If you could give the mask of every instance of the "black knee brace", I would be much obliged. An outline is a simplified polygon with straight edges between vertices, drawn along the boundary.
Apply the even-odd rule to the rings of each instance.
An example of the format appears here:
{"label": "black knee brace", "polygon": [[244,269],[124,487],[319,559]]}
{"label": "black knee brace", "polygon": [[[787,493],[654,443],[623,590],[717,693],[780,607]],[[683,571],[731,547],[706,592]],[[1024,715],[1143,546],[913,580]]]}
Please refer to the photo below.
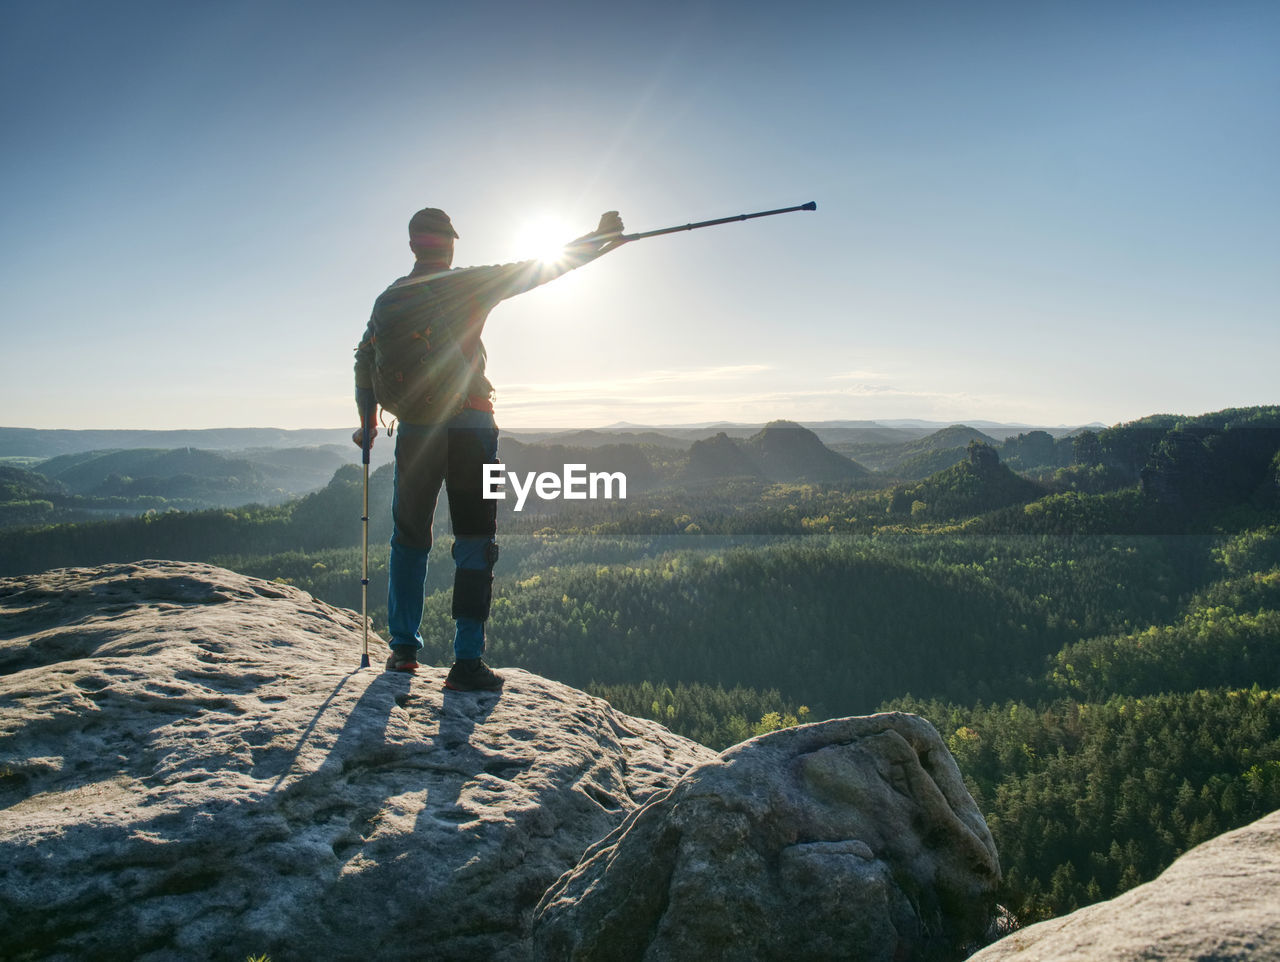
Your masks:
{"label": "black knee brace", "polygon": [[498,558],[499,550],[495,541],[486,546],[486,569],[476,569],[456,568],[452,600],[451,616],[456,619],[460,617],[473,618],[484,622],[488,619],[492,601],[493,568]]}
{"label": "black knee brace", "polygon": [[451,614],[454,619],[465,617],[485,621],[489,616],[492,594],[493,575],[491,569],[477,570],[458,568],[455,572]]}

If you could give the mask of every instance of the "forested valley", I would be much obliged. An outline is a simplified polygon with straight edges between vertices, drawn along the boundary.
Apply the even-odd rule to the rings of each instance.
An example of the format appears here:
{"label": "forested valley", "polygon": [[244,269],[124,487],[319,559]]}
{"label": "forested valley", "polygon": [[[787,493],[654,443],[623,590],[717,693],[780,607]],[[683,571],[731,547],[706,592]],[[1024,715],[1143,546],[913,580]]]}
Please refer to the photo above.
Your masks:
{"label": "forested valley", "polygon": [[[717,749],[777,727],[881,710],[910,710],[931,719],[945,738],[994,833],[1005,872],[1001,901],[1024,923],[1070,911],[1152,878],[1186,848],[1280,807],[1280,408],[1267,406],[1192,417],[1164,415],[1060,438],[1036,431],[1000,442],[960,426],[907,442],[823,443],[808,430],[784,422],[742,439],[718,433],[683,449],[646,443],[567,447],[515,445],[526,466],[557,465],[569,457],[637,478],[625,501],[540,502],[517,514],[510,501],[500,503],[500,551],[487,658],[572,684]],[[360,608],[362,472],[348,463],[321,490],[283,503],[0,530],[0,574],[154,557],[205,561],[296,585],[335,605]],[[450,661],[448,523],[441,509],[423,626],[431,661]],[[371,611],[375,627],[384,627],[391,470],[383,465],[370,478]]]}

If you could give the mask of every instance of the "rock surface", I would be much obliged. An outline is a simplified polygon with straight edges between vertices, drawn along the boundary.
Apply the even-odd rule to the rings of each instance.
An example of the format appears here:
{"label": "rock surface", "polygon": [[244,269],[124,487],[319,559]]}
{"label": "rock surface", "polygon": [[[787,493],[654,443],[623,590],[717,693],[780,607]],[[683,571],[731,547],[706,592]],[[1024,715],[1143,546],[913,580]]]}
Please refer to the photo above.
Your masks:
{"label": "rock surface", "polygon": [[995,888],[1000,875],[993,839],[937,732],[921,718],[897,713],[835,720],[767,734],[736,747],[688,772],[675,788],[632,815],[547,892],[536,911],[533,930],[540,958],[618,962],[734,958],[757,960],[900,960],[957,959],[981,942],[993,918]]}
{"label": "rock surface", "polygon": [[657,725],[618,713],[599,699],[521,671],[510,671],[502,695],[442,692],[443,671],[425,669],[416,677],[380,671],[385,649],[372,638],[374,669],[358,670],[362,631],[358,616],[317,602],[301,591],[204,565],[147,562],[68,570],[0,581],[0,938],[5,959],[233,960],[267,952],[274,959],[525,959],[529,950],[520,936],[542,892],[628,814],[714,753]]}
{"label": "rock surface", "polygon": [[1280,811],[1251,824],[1208,841],[1183,855],[1155,880],[1137,887],[1112,900],[1083,908],[1072,914],[1020,929],[973,956],[971,962],[1139,962],[1273,962],[1280,959]]}

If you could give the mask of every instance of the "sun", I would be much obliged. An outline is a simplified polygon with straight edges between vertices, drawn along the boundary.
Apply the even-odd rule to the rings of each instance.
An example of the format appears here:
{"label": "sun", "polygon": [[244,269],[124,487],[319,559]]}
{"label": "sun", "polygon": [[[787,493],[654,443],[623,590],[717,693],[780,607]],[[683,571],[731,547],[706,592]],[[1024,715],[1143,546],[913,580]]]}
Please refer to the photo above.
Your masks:
{"label": "sun", "polygon": [[534,258],[546,264],[555,263],[563,257],[565,245],[582,231],[576,231],[561,219],[549,214],[543,214],[527,219],[517,232],[515,244],[517,255],[522,258]]}

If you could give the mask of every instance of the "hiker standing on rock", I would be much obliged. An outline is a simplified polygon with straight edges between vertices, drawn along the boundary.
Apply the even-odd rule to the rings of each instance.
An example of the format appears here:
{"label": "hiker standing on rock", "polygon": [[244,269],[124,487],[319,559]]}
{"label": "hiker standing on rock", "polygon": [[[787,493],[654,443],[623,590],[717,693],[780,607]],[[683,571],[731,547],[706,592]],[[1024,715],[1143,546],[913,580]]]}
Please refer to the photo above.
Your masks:
{"label": "hiker standing on rock", "polygon": [[502,300],[530,290],[621,246],[623,225],[616,210],[602,214],[596,231],[568,244],[561,259],[551,263],[534,260],[505,265],[452,269],[456,233],[448,215],[431,207],[415,213],[409,223],[409,246],[416,259],[413,269],[377,297],[365,334],[356,348],[355,391],[361,427],[352,436],[359,446],[376,437],[378,405],[400,419],[396,442],[388,605],[391,652],[386,670],[414,672],[418,667],[417,654],[424,644],[420,631],[433,520],[441,483],[446,489],[455,539],[452,549],[455,571],[452,604],[455,661],[445,682],[447,688],[463,691],[500,689],[504,680],[482,661],[498,546],[496,540],[496,501],[482,498],[484,464],[497,462],[498,430],[494,419],[493,386],[485,376],[486,353],[480,339],[488,314]]}

